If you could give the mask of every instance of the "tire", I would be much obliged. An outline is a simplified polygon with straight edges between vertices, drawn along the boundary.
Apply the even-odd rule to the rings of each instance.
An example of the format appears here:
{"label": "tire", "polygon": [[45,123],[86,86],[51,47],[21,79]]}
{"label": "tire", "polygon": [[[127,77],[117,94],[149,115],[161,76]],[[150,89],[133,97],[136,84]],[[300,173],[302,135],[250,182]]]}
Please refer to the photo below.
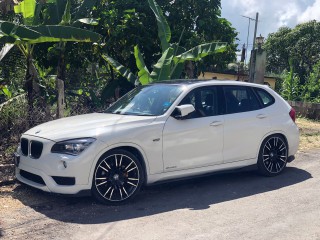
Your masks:
{"label": "tire", "polygon": [[285,168],[287,163],[288,153],[288,146],[286,140],[282,136],[278,135],[271,135],[264,140],[260,148],[259,155],[257,163],[259,173],[265,176],[272,177],[280,174]]}
{"label": "tire", "polygon": [[104,204],[115,205],[122,204],[127,202],[133,198],[140,191],[141,187],[144,183],[144,174],[142,166],[140,162],[137,157],[128,151],[119,149],[120,150],[113,150],[108,153],[99,159],[96,166],[93,177],[91,190],[94,197],[100,202]]}

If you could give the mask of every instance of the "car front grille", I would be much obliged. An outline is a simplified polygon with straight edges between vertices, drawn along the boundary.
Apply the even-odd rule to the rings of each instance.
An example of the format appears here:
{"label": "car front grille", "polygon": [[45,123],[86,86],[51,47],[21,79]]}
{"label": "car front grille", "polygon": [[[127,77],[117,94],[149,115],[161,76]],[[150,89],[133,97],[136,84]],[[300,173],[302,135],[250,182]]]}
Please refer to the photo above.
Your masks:
{"label": "car front grille", "polygon": [[29,154],[32,158],[36,159],[40,158],[40,157],[42,153],[43,147],[43,143],[38,141],[30,141],[29,143],[29,140],[25,138],[22,138],[21,141],[21,150],[23,155],[26,156]]}
{"label": "car front grille", "polygon": [[28,146],[29,144],[27,139],[23,138],[21,140],[21,150],[23,155],[27,156],[28,154]]}

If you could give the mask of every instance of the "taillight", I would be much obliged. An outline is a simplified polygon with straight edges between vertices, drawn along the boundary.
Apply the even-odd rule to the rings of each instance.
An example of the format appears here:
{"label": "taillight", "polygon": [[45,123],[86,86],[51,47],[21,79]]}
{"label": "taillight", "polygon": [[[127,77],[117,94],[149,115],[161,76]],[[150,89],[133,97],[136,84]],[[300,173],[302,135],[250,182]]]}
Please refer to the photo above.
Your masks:
{"label": "taillight", "polygon": [[290,112],[289,113],[290,116],[293,121],[294,123],[296,119],[296,112],[294,108],[291,108]]}

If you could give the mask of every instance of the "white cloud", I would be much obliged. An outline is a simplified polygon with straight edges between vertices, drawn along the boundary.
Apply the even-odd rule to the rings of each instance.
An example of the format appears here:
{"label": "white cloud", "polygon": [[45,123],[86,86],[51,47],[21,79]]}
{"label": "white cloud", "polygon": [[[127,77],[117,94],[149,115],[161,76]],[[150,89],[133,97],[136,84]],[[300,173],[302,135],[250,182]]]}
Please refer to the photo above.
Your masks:
{"label": "white cloud", "polygon": [[[255,12],[259,12],[261,17],[266,21],[270,23],[272,22],[272,26],[276,26],[278,27],[289,24],[293,21],[297,22],[296,21],[299,15],[302,11],[301,6],[305,4],[304,2],[309,0],[292,0],[289,2],[286,0],[271,1],[265,0],[234,0],[226,2],[226,0],[221,0],[224,1],[223,6],[232,10],[237,11],[243,13],[239,15],[244,15],[255,16]],[[316,0],[319,2],[320,4],[320,0]]]}
{"label": "white cloud", "polygon": [[251,15],[255,14],[255,13],[260,11],[260,6],[259,1],[255,0],[232,0],[232,6],[236,8],[237,9],[242,10],[244,15]]}
{"label": "white cloud", "polygon": [[[259,11],[258,35],[261,33],[265,38],[270,33],[277,31],[279,27],[286,26],[293,28],[299,23],[314,19],[320,20],[320,0],[279,0],[275,1],[267,0],[221,0],[222,4],[222,16],[228,19],[237,30],[239,33],[239,44],[241,45],[247,41],[248,25],[248,20],[240,16],[244,15],[255,19],[255,13]],[[251,21],[249,41],[249,44],[252,43],[254,23]]]}
{"label": "white cloud", "polygon": [[222,16],[231,22],[233,26],[239,34],[238,36],[239,40],[238,43],[240,49],[243,44],[246,44],[248,38],[248,49],[250,50],[252,46],[254,27],[254,22],[250,21],[249,37],[248,32],[249,23],[248,19],[242,17],[242,15],[255,18],[257,12],[259,12],[259,21],[257,35],[262,34],[262,36],[267,37],[269,33],[275,32],[280,28],[278,27],[287,26],[293,28],[299,23],[315,19],[320,21],[320,0],[221,0],[222,8]]}
{"label": "white cloud", "polygon": [[[279,8],[278,12],[277,10],[275,16],[277,23],[277,27],[286,26],[290,25],[290,23],[295,22],[301,11],[301,9],[298,5],[297,3],[291,2],[287,4],[286,5],[284,9]],[[279,7],[281,6],[276,6]]]}
{"label": "white cloud", "polygon": [[320,0],[315,0],[315,3],[314,1],[313,5],[307,7],[307,9],[299,16],[298,21],[299,23],[304,22],[306,22],[312,20],[320,20]]}

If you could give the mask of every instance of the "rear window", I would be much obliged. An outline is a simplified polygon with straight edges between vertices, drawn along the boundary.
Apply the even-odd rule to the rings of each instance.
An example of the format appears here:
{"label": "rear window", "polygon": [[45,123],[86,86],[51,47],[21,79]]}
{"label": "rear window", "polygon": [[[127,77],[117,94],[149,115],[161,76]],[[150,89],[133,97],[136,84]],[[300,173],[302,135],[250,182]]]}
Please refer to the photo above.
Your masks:
{"label": "rear window", "polygon": [[261,108],[260,103],[258,99],[250,87],[236,86],[225,86],[223,87],[224,91],[225,99],[226,102],[227,114],[230,114],[244,112],[253,111],[257,110]]}
{"label": "rear window", "polygon": [[266,91],[262,89],[255,88],[255,90],[261,101],[263,105],[263,107],[267,107],[271,105],[275,102],[275,100],[271,94],[270,94]]}

